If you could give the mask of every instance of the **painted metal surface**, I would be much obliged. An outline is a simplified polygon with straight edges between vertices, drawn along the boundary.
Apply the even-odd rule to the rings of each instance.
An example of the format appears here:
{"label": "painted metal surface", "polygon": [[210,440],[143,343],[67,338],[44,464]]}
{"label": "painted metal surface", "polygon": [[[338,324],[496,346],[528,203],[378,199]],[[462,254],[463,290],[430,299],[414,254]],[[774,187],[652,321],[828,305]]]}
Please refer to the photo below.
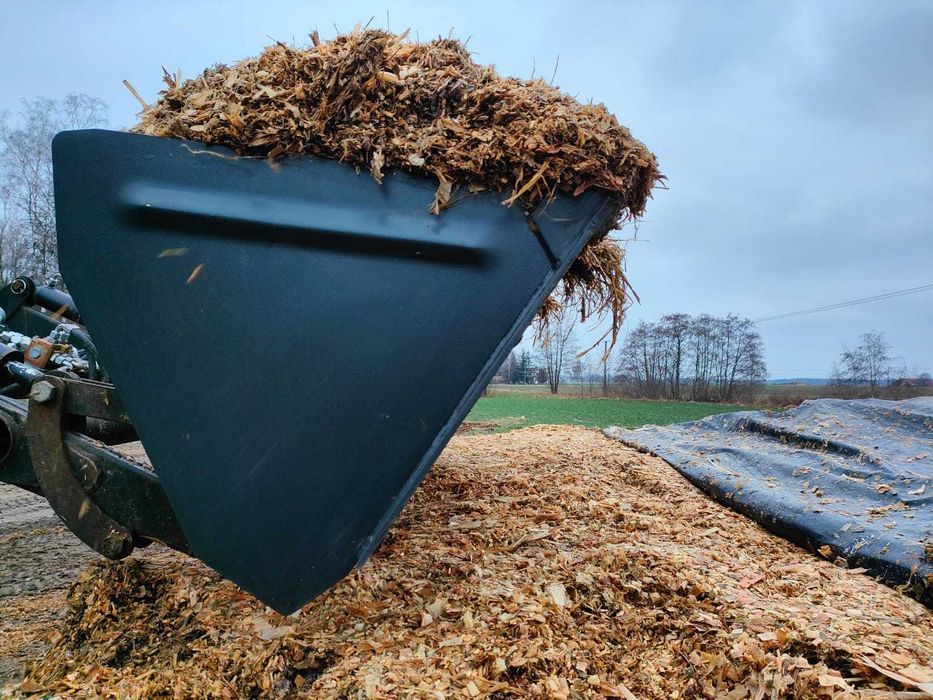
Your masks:
{"label": "painted metal surface", "polygon": [[579,198],[560,197],[531,214],[536,233],[519,207],[505,207],[495,192],[467,197],[439,216],[429,214],[436,183],[397,172],[388,175],[382,185],[340,163],[305,157],[269,162],[238,157],[227,149],[115,132],[84,131],[59,134],[53,146],[61,270],[170,500],[195,555],[281,612],[293,611],[366,560],[545,299],[592,234],[614,216],[614,202],[592,190]]}

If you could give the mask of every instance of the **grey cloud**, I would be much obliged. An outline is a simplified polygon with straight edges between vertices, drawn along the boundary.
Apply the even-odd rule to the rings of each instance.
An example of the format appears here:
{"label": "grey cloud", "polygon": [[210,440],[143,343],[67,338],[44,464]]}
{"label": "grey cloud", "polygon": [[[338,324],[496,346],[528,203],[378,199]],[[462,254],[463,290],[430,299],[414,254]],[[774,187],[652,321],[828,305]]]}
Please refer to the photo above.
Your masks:
{"label": "grey cloud", "polygon": [[[0,64],[15,67],[0,74],[0,109],[15,109],[18,97],[59,96],[72,89],[97,95],[109,102],[114,126],[131,125],[137,105],[119,82],[127,77],[148,100],[156,96],[162,64],[191,76],[212,63],[252,55],[274,38],[303,43],[311,27],[332,35],[334,22],[345,31],[360,21],[384,25],[387,6],[393,30],[409,27],[423,39],[450,31],[469,40],[476,57],[508,74],[550,76],[559,57],[556,83],[579,99],[601,101],[658,154],[671,190],[657,192],[628,252],[629,273],[644,301],[630,313],[630,323],[676,311],[744,314],[754,318],[874,294],[933,281],[933,79],[933,4],[922,2],[657,3],[623,2],[509,4],[500,2],[325,2],[233,0],[219,13],[214,3],[171,0],[156,4],[115,4],[89,0],[83,3],[0,3]],[[933,292],[762,325],[769,365],[776,374],[826,373],[842,346],[873,327],[886,332],[896,351],[911,363],[933,369]]]}

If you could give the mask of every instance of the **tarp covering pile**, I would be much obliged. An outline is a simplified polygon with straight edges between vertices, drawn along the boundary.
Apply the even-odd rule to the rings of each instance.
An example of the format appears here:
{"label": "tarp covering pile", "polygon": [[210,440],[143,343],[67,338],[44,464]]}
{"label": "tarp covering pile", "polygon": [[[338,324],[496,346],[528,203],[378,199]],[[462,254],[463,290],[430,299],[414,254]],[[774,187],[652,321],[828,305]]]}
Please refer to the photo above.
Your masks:
{"label": "tarp covering pile", "polygon": [[[908,699],[933,688],[933,617],[919,603],[865,576],[815,557],[706,497],[663,462],[584,428],[540,426],[500,435],[456,436],[368,563],[291,617],[280,617],[193,559],[152,546],[124,562],[102,562],[84,573],[68,597],[68,614],[52,637],[52,647],[18,688],[43,695],[118,698],[153,697],[466,698],[750,698],[862,696],[896,692]],[[0,602],[0,628],[16,616]],[[17,654],[6,639],[0,634],[0,654]]]}
{"label": "tarp covering pile", "polygon": [[699,421],[664,427],[650,426],[635,430],[610,429],[607,433],[630,445],[662,457],[703,490],[790,540],[817,548],[825,557],[838,557],[933,606],[933,396],[900,401],[818,399],[777,415],[759,412],[722,414]]}
{"label": "tarp covering pile", "polygon": [[[310,154],[343,161],[370,172],[379,181],[388,167],[435,177],[439,184],[433,206],[435,213],[475,191],[502,191],[504,203],[532,206],[561,192],[577,195],[594,186],[613,193],[619,205],[618,222],[641,215],[653,187],[661,178],[654,155],[601,105],[582,104],[539,79],[523,80],[499,76],[493,67],[476,64],[463,44],[451,38],[418,44],[384,30],[360,30],[322,42],[315,31],[309,48],[294,48],[278,42],[259,55],[231,66],[219,65],[188,81],[165,73],[166,88],[156,103],[144,109],[135,131],[156,136],[187,139],[234,148],[239,154],[268,157]],[[617,329],[630,292],[623,271],[622,249],[612,238],[593,239],[565,278],[561,300],[579,302],[584,314],[610,312]]]}

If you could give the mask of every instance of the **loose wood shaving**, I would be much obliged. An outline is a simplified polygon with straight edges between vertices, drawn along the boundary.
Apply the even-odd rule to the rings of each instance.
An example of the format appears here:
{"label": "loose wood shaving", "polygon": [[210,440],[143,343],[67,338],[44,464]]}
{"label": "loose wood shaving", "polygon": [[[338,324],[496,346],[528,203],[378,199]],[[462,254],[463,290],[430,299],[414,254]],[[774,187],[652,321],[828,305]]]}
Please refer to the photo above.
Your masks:
{"label": "loose wood shaving", "polygon": [[[217,65],[190,81],[164,71],[165,88],[156,102],[144,108],[136,132],[230,146],[240,154],[272,158],[307,153],[351,163],[381,182],[387,169],[394,168],[435,177],[439,183],[432,207],[435,214],[471,193],[487,190],[502,192],[505,205],[519,202],[529,208],[562,192],[578,196],[591,187],[611,192],[619,205],[616,225],[641,215],[653,187],[662,179],[654,155],[600,104],[582,104],[540,79],[528,80],[499,76],[493,67],[476,64],[463,44],[453,38],[417,43],[385,30],[358,30],[324,42],[313,32],[310,47],[296,48],[278,43],[235,65]],[[611,225],[598,233],[565,277],[565,283],[550,304],[578,302],[582,314],[611,314],[614,340],[631,297],[623,266],[623,252],[617,240],[605,237]]]}
{"label": "loose wood shaving", "polygon": [[69,618],[21,688],[34,692],[101,697],[267,697],[286,696],[376,698],[825,697],[919,696],[929,684],[933,654],[933,618],[920,604],[864,576],[854,575],[771,535],[752,522],[707,499],[663,462],[581,428],[539,426],[501,435],[455,437],[370,562],[292,617],[278,616],[195,560],[164,551],[121,563],[100,563],[83,574],[71,593]]}

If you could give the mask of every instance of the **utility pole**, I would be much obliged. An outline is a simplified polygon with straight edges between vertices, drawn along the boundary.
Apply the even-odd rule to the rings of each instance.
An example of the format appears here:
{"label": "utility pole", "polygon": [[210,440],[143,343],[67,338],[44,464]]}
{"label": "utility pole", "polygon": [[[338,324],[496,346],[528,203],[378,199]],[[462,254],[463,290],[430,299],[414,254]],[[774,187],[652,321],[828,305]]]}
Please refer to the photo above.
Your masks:
{"label": "utility pole", "polygon": [[603,396],[608,398],[608,355],[607,357],[608,349],[608,341],[604,339],[604,348],[603,363],[604,367],[603,378]]}

